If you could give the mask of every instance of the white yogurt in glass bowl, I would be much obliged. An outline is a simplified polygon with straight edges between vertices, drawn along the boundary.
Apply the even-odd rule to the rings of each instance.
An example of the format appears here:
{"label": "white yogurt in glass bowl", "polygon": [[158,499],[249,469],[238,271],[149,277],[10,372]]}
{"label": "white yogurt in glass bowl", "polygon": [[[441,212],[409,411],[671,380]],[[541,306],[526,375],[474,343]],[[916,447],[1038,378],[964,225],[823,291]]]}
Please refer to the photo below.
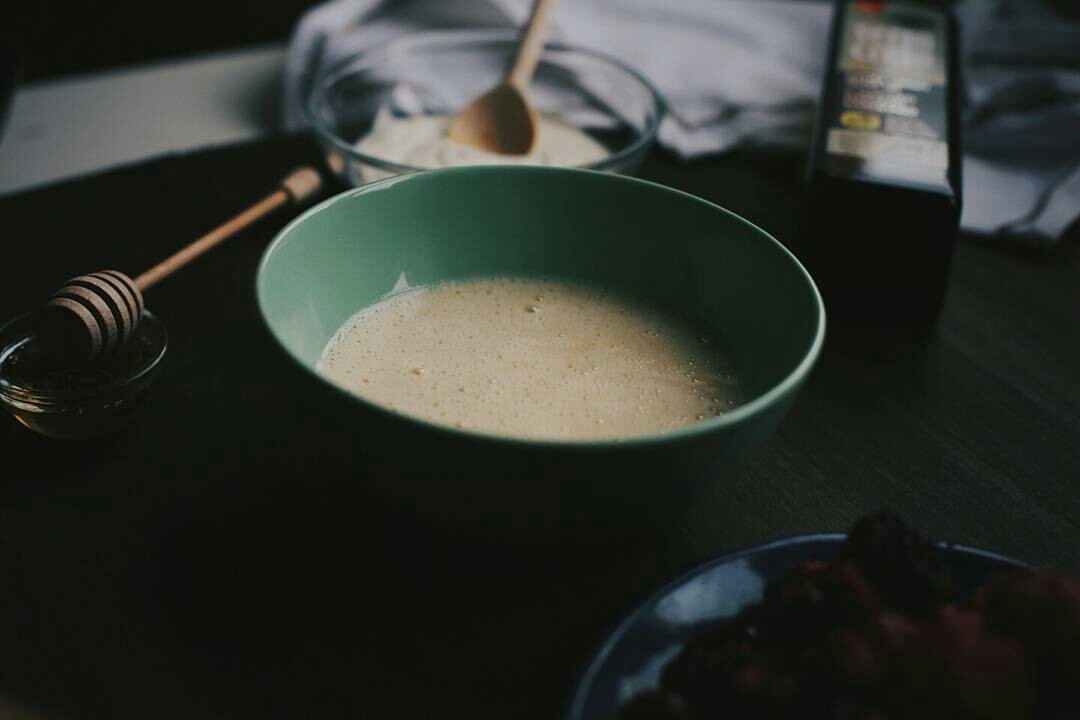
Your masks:
{"label": "white yogurt in glass bowl", "polygon": [[304,110],[326,154],[329,166],[350,184],[359,185],[402,173],[454,165],[541,164],[632,173],[654,142],[663,111],[663,102],[651,84],[631,68],[595,52],[552,44],[546,46],[529,92],[539,114],[538,147],[527,156],[511,156],[488,153],[450,141],[444,135],[451,117],[500,79],[516,48],[516,32],[500,31],[439,31],[406,37],[343,61],[313,82]]}
{"label": "white yogurt in glass bowl", "polygon": [[554,116],[542,114],[538,116],[536,143],[533,151],[526,155],[509,155],[490,152],[450,140],[446,135],[451,116],[411,116],[397,117],[384,109],[377,114],[370,132],[356,143],[356,150],[363,154],[386,159],[396,163],[422,168],[436,168],[467,165],[520,164],[575,167],[596,163],[609,155],[608,149],[583,130]]}

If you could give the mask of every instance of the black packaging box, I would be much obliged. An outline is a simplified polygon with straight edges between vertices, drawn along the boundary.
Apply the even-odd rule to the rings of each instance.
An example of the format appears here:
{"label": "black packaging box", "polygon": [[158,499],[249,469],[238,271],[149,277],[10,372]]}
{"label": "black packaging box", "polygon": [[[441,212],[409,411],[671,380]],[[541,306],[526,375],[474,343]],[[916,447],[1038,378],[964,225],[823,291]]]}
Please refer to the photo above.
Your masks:
{"label": "black packaging box", "polygon": [[874,325],[878,329],[925,328],[937,320],[943,304],[958,232],[961,203],[961,159],[957,30],[950,10],[937,3],[839,0],[835,6],[824,86],[812,141],[807,174],[807,206],[799,253],[822,291],[830,320]]}

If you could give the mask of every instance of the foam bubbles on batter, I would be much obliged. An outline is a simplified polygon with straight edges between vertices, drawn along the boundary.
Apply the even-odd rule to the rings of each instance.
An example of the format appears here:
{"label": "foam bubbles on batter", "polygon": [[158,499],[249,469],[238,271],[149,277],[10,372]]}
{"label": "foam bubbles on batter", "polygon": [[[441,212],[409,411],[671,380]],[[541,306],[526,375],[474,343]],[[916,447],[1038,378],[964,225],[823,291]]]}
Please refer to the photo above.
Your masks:
{"label": "foam bubbles on batter", "polygon": [[521,438],[585,440],[619,438],[664,432],[728,412],[740,402],[739,383],[728,360],[700,330],[669,314],[605,291],[565,282],[509,278],[496,278],[449,283],[397,293],[350,318],[328,343],[316,368],[319,373],[355,394],[398,411],[452,427]]}

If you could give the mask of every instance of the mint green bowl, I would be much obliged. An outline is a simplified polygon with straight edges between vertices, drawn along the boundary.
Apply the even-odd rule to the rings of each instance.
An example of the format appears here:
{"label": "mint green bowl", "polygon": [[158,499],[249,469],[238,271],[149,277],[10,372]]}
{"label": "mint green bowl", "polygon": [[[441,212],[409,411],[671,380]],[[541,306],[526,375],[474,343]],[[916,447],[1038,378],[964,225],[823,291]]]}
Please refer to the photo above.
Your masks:
{"label": "mint green bowl", "polygon": [[[723,469],[769,436],[793,401],[821,350],[824,332],[824,307],[813,281],[791,253],[761,229],[711,203],[667,187],[623,176],[583,170],[509,166],[455,168],[410,174],[347,191],[307,211],[282,230],[264,253],[256,279],[258,306],[271,334],[297,365],[296,380],[308,384],[311,416],[297,421],[346,430],[356,448],[355,481],[366,487],[384,490],[457,526],[582,529],[644,527],[692,499],[710,482],[723,482]],[[393,291],[442,281],[495,275],[534,276],[572,280],[607,287],[652,300],[697,321],[726,346],[751,400],[727,414],[665,434],[617,441],[527,441],[456,430],[401,415],[344,392],[315,374],[314,368],[325,344],[347,318]]]}

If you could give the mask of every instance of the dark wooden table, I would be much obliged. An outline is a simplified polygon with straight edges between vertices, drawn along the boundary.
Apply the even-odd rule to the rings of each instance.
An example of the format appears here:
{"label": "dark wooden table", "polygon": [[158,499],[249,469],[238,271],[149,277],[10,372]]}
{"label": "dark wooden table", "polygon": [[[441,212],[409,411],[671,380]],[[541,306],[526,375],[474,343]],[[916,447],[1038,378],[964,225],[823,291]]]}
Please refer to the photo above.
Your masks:
{"label": "dark wooden table", "polygon": [[[252,292],[258,254],[285,218],[278,216],[260,224],[153,291],[151,305],[172,333],[168,363],[136,421],[115,435],[92,443],[59,442],[37,436],[0,417],[0,691],[64,718],[430,717],[558,718],[582,666],[613,624],[654,588],[709,557],[785,535],[846,529],[859,515],[884,507],[899,511],[936,538],[979,546],[1035,562],[1080,568],[1080,254],[1075,237],[1050,252],[1024,252],[962,242],[946,307],[937,330],[925,340],[886,345],[831,339],[802,396],[776,436],[747,463],[717,478],[703,501],[666,535],[619,548],[524,547],[455,538],[419,524],[361,492],[364,480],[349,472],[363,439],[323,422],[290,385],[290,371],[259,322]],[[294,165],[317,158],[306,138],[278,138],[256,144],[171,158],[0,200],[0,317],[27,310],[69,276],[108,265],[135,273],[257,197]],[[732,156],[686,165],[656,154],[642,174],[719,202],[791,243],[798,235],[802,158]]]}

